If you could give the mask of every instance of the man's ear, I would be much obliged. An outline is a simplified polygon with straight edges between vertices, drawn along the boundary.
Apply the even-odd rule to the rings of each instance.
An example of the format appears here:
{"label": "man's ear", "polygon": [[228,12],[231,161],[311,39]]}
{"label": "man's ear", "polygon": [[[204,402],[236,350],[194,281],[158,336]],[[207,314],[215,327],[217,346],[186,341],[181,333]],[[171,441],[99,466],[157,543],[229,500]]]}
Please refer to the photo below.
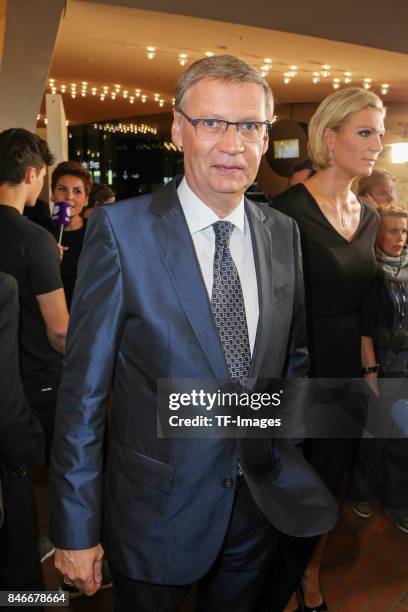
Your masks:
{"label": "man's ear", "polygon": [[173,108],[173,121],[171,130],[172,140],[175,146],[181,148],[183,144],[182,136],[181,131],[181,115]]}
{"label": "man's ear", "polygon": [[35,167],[29,166],[26,170],[24,178],[24,182],[27,184],[31,185],[37,177],[38,175],[37,171]]}
{"label": "man's ear", "polygon": [[263,155],[267,152],[269,145],[269,135],[267,134],[264,140],[262,152],[262,156]]}

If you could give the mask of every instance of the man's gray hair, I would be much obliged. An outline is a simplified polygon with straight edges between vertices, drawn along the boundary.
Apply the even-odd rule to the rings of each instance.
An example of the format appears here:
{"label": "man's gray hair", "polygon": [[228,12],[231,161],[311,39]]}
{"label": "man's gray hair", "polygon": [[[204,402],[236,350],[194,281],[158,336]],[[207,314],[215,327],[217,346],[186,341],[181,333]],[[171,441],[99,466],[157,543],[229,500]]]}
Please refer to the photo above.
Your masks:
{"label": "man's gray hair", "polygon": [[175,108],[182,110],[191,87],[196,83],[205,79],[223,81],[227,83],[253,83],[258,85],[263,89],[265,96],[266,119],[270,121],[273,115],[273,95],[268,83],[259,70],[254,66],[232,55],[221,55],[201,59],[196,61],[187,68],[179,78],[176,85]]}

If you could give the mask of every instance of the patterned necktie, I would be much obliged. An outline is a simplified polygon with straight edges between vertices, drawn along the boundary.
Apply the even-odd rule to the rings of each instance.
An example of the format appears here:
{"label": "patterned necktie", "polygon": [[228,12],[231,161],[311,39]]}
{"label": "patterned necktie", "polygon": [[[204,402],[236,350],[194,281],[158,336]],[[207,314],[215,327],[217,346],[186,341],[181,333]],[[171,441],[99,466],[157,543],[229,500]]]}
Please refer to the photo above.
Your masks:
{"label": "patterned necktie", "polygon": [[239,381],[242,385],[246,384],[250,368],[251,358],[245,308],[241,285],[237,269],[231,255],[229,247],[229,240],[234,228],[233,224],[228,221],[218,221],[212,225],[215,235],[215,249],[213,267],[213,283],[211,301],[211,307],[225,356],[230,376],[233,381]]}

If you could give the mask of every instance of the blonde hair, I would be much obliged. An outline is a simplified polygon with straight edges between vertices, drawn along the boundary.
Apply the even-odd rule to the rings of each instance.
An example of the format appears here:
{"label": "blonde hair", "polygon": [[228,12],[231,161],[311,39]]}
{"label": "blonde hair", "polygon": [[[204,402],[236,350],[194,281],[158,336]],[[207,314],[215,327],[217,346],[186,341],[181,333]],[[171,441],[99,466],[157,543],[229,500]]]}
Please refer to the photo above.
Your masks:
{"label": "blonde hair", "polygon": [[358,195],[365,196],[363,195],[369,194],[373,186],[376,185],[384,180],[389,180],[395,183],[395,177],[389,172],[383,169],[378,168],[373,170],[370,176],[360,179],[358,186]]}
{"label": "blonde hair", "polygon": [[328,151],[326,143],[324,141],[324,130],[328,128],[338,132],[347,122],[351,114],[369,108],[375,108],[385,114],[386,110],[381,99],[373,92],[357,87],[352,87],[335,91],[324,99],[316,110],[309,123],[308,132],[309,139],[308,144],[309,156],[313,163],[315,168],[325,168],[329,166]]}
{"label": "blonde hair", "polygon": [[377,208],[381,221],[385,217],[408,217],[408,210],[402,206],[397,204],[388,204],[386,205],[379,205]]}
{"label": "blonde hair", "polygon": [[258,85],[263,89],[265,96],[265,107],[267,120],[271,120],[273,115],[273,95],[268,83],[259,70],[254,66],[232,55],[221,55],[201,59],[196,61],[187,68],[179,78],[176,85],[175,108],[183,110],[183,106],[189,91],[193,85],[202,80],[216,80],[223,81],[227,83],[253,83]]}

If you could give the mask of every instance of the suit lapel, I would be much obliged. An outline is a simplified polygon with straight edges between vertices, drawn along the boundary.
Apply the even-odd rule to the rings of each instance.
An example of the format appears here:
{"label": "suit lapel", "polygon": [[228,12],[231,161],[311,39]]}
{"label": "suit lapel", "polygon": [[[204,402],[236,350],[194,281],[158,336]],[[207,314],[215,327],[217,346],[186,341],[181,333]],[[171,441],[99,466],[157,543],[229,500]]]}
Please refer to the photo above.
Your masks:
{"label": "suit lapel", "polygon": [[252,244],[257,277],[259,310],[259,317],[250,373],[250,378],[257,378],[264,358],[271,331],[273,292],[273,246],[270,228],[265,224],[266,217],[261,208],[246,199],[245,206],[251,232]]}
{"label": "suit lapel", "polygon": [[194,245],[177,194],[177,183],[173,182],[155,194],[152,201],[151,210],[159,215],[156,231],[157,240],[170,275],[174,284],[182,306],[200,345],[207,358],[215,376],[220,379],[228,379],[228,370],[213,318],[205,285],[195,251]]}

